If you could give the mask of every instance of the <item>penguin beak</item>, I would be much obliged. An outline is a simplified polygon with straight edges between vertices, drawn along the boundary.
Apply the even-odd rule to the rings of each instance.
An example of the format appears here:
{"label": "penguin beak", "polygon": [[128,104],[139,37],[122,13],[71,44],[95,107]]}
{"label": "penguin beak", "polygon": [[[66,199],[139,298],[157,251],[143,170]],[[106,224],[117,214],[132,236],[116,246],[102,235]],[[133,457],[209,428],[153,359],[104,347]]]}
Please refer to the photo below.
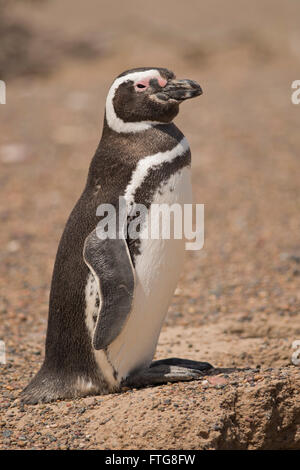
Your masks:
{"label": "penguin beak", "polygon": [[157,98],[161,99],[162,101],[166,101],[173,100],[179,103],[187,99],[193,98],[202,94],[203,93],[202,89],[198,83],[194,81],[186,79],[180,80],[175,79],[169,81],[165,87],[157,94]]}

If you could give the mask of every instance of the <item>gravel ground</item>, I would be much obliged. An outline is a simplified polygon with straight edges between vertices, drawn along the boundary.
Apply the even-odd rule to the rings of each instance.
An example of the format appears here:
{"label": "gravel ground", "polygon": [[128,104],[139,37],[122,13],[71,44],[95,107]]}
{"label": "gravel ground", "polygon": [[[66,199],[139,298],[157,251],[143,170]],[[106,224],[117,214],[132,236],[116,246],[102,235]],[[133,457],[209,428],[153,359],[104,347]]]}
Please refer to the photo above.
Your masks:
{"label": "gravel ground", "polygon": [[[291,82],[300,78],[299,5],[292,1],[269,0],[250,2],[228,0],[226,9],[220,10],[217,0],[204,4],[191,0],[189,10],[180,4],[172,11],[170,0],[159,4],[159,11],[149,15],[134,1],[125,9],[121,1],[117,2],[122,14],[115,19],[112,8],[101,9],[97,1],[72,2],[72,14],[65,23],[65,12],[71,2],[54,0],[38,8],[18,6],[18,18],[25,18],[41,34],[63,38],[69,42],[87,39],[103,45],[98,60],[59,55],[59,60],[49,76],[16,79],[7,83],[7,104],[0,107],[0,179],[1,201],[0,336],[6,343],[7,363],[0,365],[0,448],[8,449],[300,449],[299,367],[291,363],[293,341],[300,340],[300,220],[299,161],[300,139],[300,107],[291,104]],[[186,135],[191,145],[193,158],[194,201],[205,204],[205,246],[200,252],[188,252],[185,268],[161,334],[156,357],[177,356],[209,361],[218,369],[198,381],[127,391],[116,395],[98,396],[34,406],[21,405],[18,398],[22,389],[38,369],[43,359],[50,281],[57,245],[67,217],[84,186],[88,165],[99,140],[105,96],[112,78],[122,71],[135,66],[152,64],[172,68],[178,76],[196,79],[204,88],[204,97],[184,104],[176,122]],[[50,55],[55,65],[55,48]]]}

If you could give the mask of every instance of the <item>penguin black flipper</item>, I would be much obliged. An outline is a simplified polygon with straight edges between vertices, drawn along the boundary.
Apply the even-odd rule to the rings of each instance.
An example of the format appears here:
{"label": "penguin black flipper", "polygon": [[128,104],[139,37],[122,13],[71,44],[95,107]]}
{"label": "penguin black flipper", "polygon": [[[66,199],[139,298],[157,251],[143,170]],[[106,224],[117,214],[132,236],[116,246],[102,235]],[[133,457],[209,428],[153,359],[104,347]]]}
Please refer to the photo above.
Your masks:
{"label": "penguin black flipper", "polygon": [[134,268],[131,259],[126,240],[122,238],[113,239],[109,238],[103,239],[99,238],[95,229],[89,234],[85,240],[83,254],[84,260],[94,276],[96,281],[100,298],[100,304],[95,328],[93,336],[93,345],[96,350],[105,349],[120,333],[130,313],[134,294],[134,287],[135,283]]}

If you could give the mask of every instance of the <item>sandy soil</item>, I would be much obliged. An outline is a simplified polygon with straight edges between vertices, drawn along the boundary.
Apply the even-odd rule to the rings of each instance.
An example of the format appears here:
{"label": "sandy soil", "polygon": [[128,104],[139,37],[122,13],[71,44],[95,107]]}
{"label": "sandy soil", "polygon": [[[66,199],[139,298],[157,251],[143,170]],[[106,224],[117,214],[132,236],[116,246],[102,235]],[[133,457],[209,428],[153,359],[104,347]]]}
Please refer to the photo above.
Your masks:
{"label": "sandy soil", "polygon": [[[1,264],[0,338],[6,342],[7,364],[1,364],[0,447],[4,449],[155,449],[300,449],[299,367],[291,364],[292,342],[300,338],[300,220],[299,161],[300,139],[300,107],[291,103],[291,82],[300,78],[299,4],[292,1],[227,1],[225,9],[220,2],[189,1],[189,7],[169,1],[155,2],[143,9],[137,1],[126,3],[118,1],[113,9],[105,2],[56,0],[39,7],[19,6],[15,14],[27,23],[41,41],[34,41],[34,57],[39,54],[51,60],[50,74],[16,77],[7,79],[7,104],[0,107]],[[193,154],[194,201],[205,204],[205,247],[200,252],[188,252],[186,265],[160,337],[156,357],[177,356],[209,361],[218,369],[199,381],[126,391],[122,394],[92,397],[35,406],[22,406],[18,399],[19,393],[40,366],[43,356],[50,282],[57,245],[67,217],[83,188],[89,163],[100,137],[105,96],[112,78],[124,70],[139,65],[167,66],[180,76],[195,79],[204,87],[204,97],[184,104],[176,121],[189,140]],[[73,54],[70,44],[81,44]]]}

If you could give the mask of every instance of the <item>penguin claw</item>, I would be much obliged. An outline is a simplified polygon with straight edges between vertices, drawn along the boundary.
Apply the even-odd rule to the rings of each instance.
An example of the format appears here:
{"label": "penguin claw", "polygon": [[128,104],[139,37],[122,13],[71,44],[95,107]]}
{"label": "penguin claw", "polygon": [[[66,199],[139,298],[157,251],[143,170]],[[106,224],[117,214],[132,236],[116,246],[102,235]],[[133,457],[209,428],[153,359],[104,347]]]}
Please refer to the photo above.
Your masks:
{"label": "penguin claw", "polygon": [[204,375],[204,374],[201,370],[195,369],[187,368],[179,366],[171,366],[170,368],[170,372],[166,374],[166,378],[170,381],[178,381],[193,380],[198,379]]}

